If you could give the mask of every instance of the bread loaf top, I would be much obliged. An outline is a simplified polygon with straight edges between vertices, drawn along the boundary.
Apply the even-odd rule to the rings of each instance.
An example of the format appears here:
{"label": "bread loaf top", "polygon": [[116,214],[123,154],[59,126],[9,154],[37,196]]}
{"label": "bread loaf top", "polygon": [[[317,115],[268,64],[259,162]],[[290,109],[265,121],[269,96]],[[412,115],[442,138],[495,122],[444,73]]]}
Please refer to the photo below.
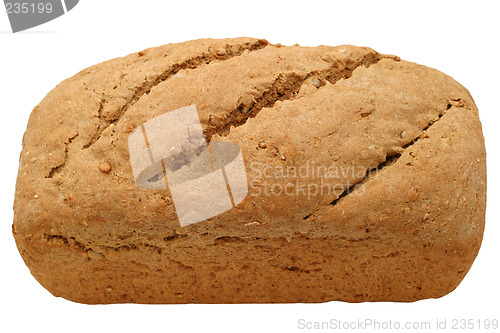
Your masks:
{"label": "bread loaf top", "polygon": [[[478,247],[483,232],[486,185],[485,150],[477,109],[468,91],[453,79],[439,71],[376,52],[370,48],[350,46],[286,47],[250,37],[219,40],[205,39],[153,48],[95,65],[60,83],[33,109],[23,141],[14,208],[14,233],[18,239],[59,240],[86,251],[100,252],[102,248],[162,247],[167,242],[178,241],[200,247],[219,241],[260,237],[292,239],[304,235],[312,239],[330,237],[350,242],[418,239],[423,242],[438,242],[456,248]],[[250,193],[237,207],[209,220],[180,228],[169,191],[145,189],[136,185],[131,167],[127,138],[134,129],[156,116],[189,105],[196,105],[207,142],[231,141],[240,147],[245,164]]]}

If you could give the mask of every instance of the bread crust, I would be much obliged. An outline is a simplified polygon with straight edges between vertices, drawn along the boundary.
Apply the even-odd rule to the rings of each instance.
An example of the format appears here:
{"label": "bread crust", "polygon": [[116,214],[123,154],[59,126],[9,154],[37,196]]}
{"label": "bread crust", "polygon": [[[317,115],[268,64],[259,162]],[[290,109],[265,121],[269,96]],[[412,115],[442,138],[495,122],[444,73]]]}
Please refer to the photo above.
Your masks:
{"label": "bread crust", "polygon": [[[450,77],[438,71],[365,48],[351,46],[285,47],[254,38],[206,39],[156,47],[90,67],[57,85],[32,112],[24,138],[16,187],[13,232],[19,251],[34,277],[53,294],[80,303],[210,303],[362,301],[409,301],[440,297],[455,289],[469,270],[479,250],[483,234],[486,199],[486,155],[478,111],[468,91]],[[195,103],[208,142],[223,141],[237,143],[243,153],[250,193],[240,205],[212,219],[185,227],[180,227],[169,191],[145,189],[136,186],[129,159],[127,139],[130,132],[156,115]],[[329,176],[318,176],[313,170],[334,170]],[[308,170],[304,176],[296,174],[301,166]]]}

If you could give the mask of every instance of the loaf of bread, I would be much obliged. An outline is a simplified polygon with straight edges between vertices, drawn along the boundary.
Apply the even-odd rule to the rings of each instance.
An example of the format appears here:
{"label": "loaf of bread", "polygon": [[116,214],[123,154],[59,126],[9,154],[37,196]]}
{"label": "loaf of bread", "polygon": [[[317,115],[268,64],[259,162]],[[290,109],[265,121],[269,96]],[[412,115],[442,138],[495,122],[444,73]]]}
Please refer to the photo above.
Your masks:
{"label": "loaf of bread", "polygon": [[[486,197],[485,147],[477,109],[468,91],[449,76],[435,70],[369,49],[347,45],[309,47],[272,45],[262,39],[238,38],[218,40],[204,39],[152,48],[90,67],[57,85],[33,110],[24,136],[15,196],[13,233],[20,253],[35,278],[54,295],[82,303],[247,303],[348,301],[412,301],[443,296],[456,288],[469,270],[479,250],[483,234]],[[148,131],[145,123],[176,110],[196,110],[207,147],[226,142],[240,150],[247,192],[228,209],[202,220],[182,224],[179,200],[174,196],[167,163],[157,163],[159,174],[145,180],[145,185],[160,180],[159,186],[141,186],[133,165],[148,160],[132,157],[131,142],[131,135]],[[199,199],[190,198],[193,211],[220,191],[204,188]],[[224,191],[235,191],[226,171]],[[186,182],[183,188],[187,197],[195,192]]]}

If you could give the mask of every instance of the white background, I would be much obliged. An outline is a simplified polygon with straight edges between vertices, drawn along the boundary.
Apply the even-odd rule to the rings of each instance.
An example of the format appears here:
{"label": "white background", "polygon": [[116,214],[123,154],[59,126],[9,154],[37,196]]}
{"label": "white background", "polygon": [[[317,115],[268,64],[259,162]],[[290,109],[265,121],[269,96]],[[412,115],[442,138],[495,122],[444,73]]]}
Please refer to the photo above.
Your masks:
{"label": "white background", "polygon": [[[0,241],[2,259],[0,289],[1,294],[0,331],[66,332],[143,331],[168,332],[185,331],[291,332],[300,331],[298,321],[354,320],[368,318],[397,321],[430,321],[434,328],[436,319],[452,319],[500,319],[498,254],[500,249],[499,232],[499,150],[498,146],[499,106],[499,7],[496,1],[352,1],[212,1],[115,1],[82,0],[72,11],[60,18],[25,32],[12,34],[3,7],[0,12],[0,107],[2,118],[0,134],[2,143],[0,205],[1,222]],[[221,38],[239,36],[266,38],[271,42],[289,45],[297,43],[304,46],[350,44],[371,47],[380,52],[395,54],[404,59],[436,68],[450,75],[469,89],[480,111],[488,152],[488,204],[485,236],[479,256],[465,279],[455,291],[441,299],[421,301],[409,304],[387,303],[350,304],[339,302],[319,304],[250,305],[102,305],[92,306],[73,303],[53,296],[35,281],[17,251],[11,231],[14,190],[22,138],[31,109],[60,81],[93,64],[154,46],[204,37]]]}

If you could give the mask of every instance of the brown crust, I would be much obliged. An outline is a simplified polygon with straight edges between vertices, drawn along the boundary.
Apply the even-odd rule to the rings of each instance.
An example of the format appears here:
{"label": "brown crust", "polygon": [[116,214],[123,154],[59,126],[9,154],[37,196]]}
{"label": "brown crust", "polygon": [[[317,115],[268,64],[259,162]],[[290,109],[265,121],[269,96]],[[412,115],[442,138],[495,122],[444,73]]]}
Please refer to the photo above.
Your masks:
{"label": "brown crust", "polygon": [[[96,65],[59,84],[33,111],[24,138],[16,189],[13,232],[20,252],[35,278],[54,295],[85,303],[137,302],[141,303],[232,302],[408,301],[441,296],[453,290],[467,273],[480,247],[484,225],[486,179],[484,143],[476,106],[465,88],[441,72],[367,49],[351,46],[305,48],[274,46],[263,40],[239,38],[222,40],[200,40],[154,48]],[[237,207],[211,220],[180,228],[168,190],[145,190],[136,186],[129,161],[127,137],[134,128],[161,113],[195,103],[208,141],[232,141],[240,146],[246,165],[251,194]],[[315,175],[270,177],[263,169],[274,171],[303,166],[329,166],[337,170],[350,170],[324,179],[321,185],[337,188],[329,193],[264,194],[263,189],[272,186],[284,188],[291,180],[297,188],[319,183]]]}

